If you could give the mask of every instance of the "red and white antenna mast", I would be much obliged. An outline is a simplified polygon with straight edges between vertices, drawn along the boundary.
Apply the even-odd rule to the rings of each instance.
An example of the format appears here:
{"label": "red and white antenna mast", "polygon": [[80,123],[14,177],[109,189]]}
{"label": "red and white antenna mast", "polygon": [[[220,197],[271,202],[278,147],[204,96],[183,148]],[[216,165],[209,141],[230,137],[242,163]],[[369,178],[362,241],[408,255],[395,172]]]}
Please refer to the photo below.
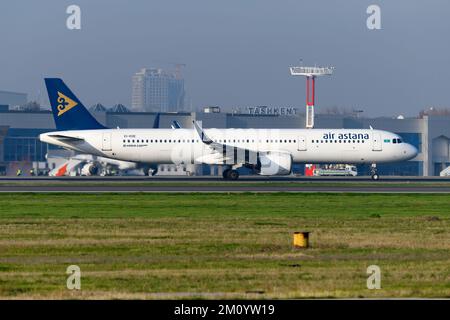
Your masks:
{"label": "red and white antenna mast", "polygon": [[291,75],[296,76],[306,76],[306,128],[314,128],[314,116],[315,94],[315,79],[317,76],[332,75],[334,67],[310,67],[299,66],[295,67],[290,67],[290,71]]}

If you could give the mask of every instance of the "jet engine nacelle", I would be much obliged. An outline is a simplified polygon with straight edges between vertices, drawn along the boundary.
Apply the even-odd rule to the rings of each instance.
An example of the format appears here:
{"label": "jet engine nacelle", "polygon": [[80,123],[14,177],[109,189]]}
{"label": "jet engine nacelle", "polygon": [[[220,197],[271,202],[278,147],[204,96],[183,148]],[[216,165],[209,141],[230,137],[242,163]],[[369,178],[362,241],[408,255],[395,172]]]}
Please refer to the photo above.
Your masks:
{"label": "jet engine nacelle", "polygon": [[277,152],[269,152],[262,154],[260,154],[258,164],[258,168],[257,173],[260,175],[289,175],[292,171],[292,158],[291,154],[287,153]]}
{"label": "jet engine nacelle", "polygon": [[99,171],[99,167],[97,164],[93,163],[88,163],[84,165],[81,170],[81,175],[84,176],[90,176],[97,175]]}

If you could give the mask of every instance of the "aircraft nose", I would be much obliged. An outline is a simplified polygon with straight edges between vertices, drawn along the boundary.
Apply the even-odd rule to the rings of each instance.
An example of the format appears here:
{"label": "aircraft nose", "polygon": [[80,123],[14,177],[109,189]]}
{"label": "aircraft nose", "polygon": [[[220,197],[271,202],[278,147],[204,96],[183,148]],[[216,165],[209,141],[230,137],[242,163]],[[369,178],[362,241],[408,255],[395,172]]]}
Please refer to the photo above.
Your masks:
{"label": "aircraft nose", "polygon": [[403,152],[406,160],[412,159],[412,158],[416,157],[418,153],[418,149],[414,146],[410,144],[405,144],[405,148]]}

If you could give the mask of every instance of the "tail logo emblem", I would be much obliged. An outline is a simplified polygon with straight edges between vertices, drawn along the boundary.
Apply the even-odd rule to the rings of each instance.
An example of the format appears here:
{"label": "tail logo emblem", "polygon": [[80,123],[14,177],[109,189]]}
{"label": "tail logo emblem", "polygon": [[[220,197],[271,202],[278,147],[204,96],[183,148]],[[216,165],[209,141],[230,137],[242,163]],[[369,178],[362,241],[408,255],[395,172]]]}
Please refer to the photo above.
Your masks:
{"label": "tail logo emblem", "polygon": [[77,105],[78,103],[74,101],[65,95],[59,92],[59,91],[57,92],[58,96],[57,100],[58,104],[57,108],[58,112],[58,116],[60,116]]}

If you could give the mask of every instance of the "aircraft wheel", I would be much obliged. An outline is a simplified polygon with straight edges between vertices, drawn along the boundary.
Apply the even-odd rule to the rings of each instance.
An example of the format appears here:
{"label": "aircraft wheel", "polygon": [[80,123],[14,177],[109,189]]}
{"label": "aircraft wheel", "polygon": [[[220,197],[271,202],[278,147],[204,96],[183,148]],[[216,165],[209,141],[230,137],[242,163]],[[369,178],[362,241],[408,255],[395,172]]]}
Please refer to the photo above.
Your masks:
{"label": "aircraft wheel", "polygon": [[229,175],[230,169],[225,169],[227,170],[224,170],[222,174],[224,179],[228,179],[229,177]]}
{"label": "aircraft wheel", "polygon": [[372,180],[377,181],[375,180],[379,180],[379,175],[375,173],[375,174],[372,175]]}
{"label": "aircraft wheel", "polygon": [[237,170],[230,170],[228,174],[228,179],[233,180],[237,180],[239,178],[239,174]]}

